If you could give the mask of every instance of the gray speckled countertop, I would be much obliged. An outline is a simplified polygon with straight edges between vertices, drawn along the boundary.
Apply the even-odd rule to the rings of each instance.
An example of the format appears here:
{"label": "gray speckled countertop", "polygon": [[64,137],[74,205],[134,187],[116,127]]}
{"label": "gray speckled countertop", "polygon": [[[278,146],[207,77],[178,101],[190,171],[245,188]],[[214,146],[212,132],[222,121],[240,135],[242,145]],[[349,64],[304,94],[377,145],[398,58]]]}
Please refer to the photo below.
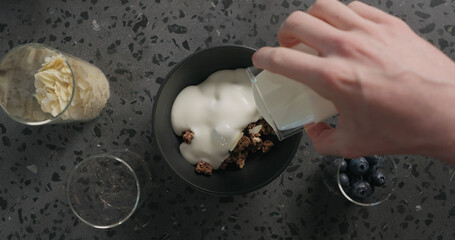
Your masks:
{"label": "gray speckled countertop", "polygon": [[[305,136],[293,161],[280,177],[264,188],[248,194],[231,197],[216,197],[199,192],[188,186],[174,174],[159,154],[152,138],[151,125],[152,106],[156,92],[173,65],[189,54],[205,47],[226,44],[241,44],[257,48],[267,45],[276,45],[276,32],[281,22],[294,10],[307,9],[313,1],[307,0],[251,0],[243,1],[221,0],[207,1],[197,0],[92,0],[10,1],[2,0],[0,4],[0,55],[23,43],[40,42],[92,62],[105,72],[111,85],[111,97],[100,117],[88,123],[31,127],[12,122],[4,113],[0,113],[0,239],[439,239],[455,239],[455,168],[429,158],[410,156],[399,156],[395,158],[399,169],[398,187],[390,199],[379,206],[368,208],[359,207],[332,195],[321,182],[318,165],[319,157]],[[109,230],[94,229],[77,220],[67,204],[64,190],[69,173],[83,157],[118,148],[128,148],[142,155],[147,161],[154,175],[154,191],[132,219],[120,226]],[[455,55],[455,0],[364,0],[402,18],[416,31],[454,59]]]}

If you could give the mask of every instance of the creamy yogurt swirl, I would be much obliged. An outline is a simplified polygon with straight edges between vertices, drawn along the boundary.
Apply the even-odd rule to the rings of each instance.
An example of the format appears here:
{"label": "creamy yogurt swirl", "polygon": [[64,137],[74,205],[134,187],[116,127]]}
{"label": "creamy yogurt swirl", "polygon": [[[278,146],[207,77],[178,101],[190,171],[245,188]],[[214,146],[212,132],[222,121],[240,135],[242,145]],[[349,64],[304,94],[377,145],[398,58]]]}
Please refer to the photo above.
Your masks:
{"label": "creamy yogurt swirl", "polygon": [[194,131],[194,137],[191,144],[181,143],[180,150],[184,158],[190,163],[195,164],[199,161],[204,161],[210,164],[214,169],[218,169],[221,164],[229,155],[229,151],[233,149],[242,135],[242,131],[250,122],[255,122],[261,118],[256,106],[252,90],[251,84],[245,69],[238,69],[234,70],[222,70],[214,73],[199,85],[187,87],[181,91],[174,102],[171,112],[171,120],[173,129],[176,135],[181,136],[184,131],[189,130]]}

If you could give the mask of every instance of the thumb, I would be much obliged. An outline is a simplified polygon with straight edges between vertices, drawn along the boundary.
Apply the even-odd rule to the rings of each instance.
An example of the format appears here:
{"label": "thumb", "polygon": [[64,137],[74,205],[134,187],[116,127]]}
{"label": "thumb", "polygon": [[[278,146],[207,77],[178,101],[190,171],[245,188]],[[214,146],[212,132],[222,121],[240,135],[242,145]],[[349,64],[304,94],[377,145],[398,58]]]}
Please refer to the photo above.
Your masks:
{"label": "thumb", "polygon": [[321,123],[312,124],[305,127],[306,132],[312,142],[313,146],[317,152],[323,155],[334,155],[338,154],[336,145],[338,144],[335,140],[335,133],[336,129],[323,122],[319,122]]}

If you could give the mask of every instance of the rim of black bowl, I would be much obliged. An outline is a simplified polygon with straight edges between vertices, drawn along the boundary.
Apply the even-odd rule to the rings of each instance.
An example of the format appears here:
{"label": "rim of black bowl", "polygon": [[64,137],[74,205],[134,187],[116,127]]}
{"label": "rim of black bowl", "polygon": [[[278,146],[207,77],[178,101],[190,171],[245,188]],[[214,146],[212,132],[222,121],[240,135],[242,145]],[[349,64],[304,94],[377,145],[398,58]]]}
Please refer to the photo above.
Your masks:
{"label": "rim of black bowl", "polygon": [[211,190],[194,184],[179,173],[179,171],[171,164],[163,153],[162,147],[156,135],[156,123],[156,112],[158,100],[165,85],[169,78],[178,68],[192,57],[197,54],[203,52],[212,50],[216,48],[221,48],[232,47],[237,48],[248,49],[253,51],[257,51],[257,49],[250,47],[241,45],[229,44],[221,45],[204,48],[194,52],[185,57],[176,64],[166,76],[158,91],[157,92],[153,106],[152,115],[152,126],[153,136],[158,147],[161,155],[165,160],[167,164],[173,171],[176,174],[182,179],[189,185],[196,189],[206,193],[218,196],[230,196],[243,194],[251,192],[259,189],[267,185],[278,177],[287,167],[294,157],[300,144],[300,140],[303,135],[302,133],[294,134],[297,136],[292,136],[289,138],[298,136],[299,144],[295,144],[289,156],[284,163],[281,168],[272,175],[265,181],[253,187],[237,191],[224,192]]}

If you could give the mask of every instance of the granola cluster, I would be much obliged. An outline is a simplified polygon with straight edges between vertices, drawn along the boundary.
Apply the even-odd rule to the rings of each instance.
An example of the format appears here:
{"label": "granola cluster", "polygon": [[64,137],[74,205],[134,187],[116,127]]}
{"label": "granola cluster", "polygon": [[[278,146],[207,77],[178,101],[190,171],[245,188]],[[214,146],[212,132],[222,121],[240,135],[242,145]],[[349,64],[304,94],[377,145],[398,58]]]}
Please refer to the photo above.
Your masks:
{"label": "granola cluster", "polygon": [[211,174],[212,176],[213,167],[209,164],[203,161],[199,161],[196,165],[195,171],[199,173],[202,173],[210,176]]}
{"label": "granola cluster", "polygon": [[[274,146],[274,142],[271,140],[271,136],[275,135],[275,134],[272,128],[263,118],[254,123],[250,123],[243,131],[243,135],[239,141],[234,149],[230,152],[230,156],[221,164],[220,169],[223,170],[232,165],[242,169],[245,165],[248,156],[255,153],[267,153]],[[195,170],[197,173],[204,174],[209,176],[212,175],[213,169],[211,165],[203,161],[199,161],[196,166]],[[188,130],[183,133],[183,139],[185,143],[190,144],[195,134],[190,130]]]}
{"label": "granola cluster", "polygon": [[191,144],[192,140],[194,137],[194,132],[193,132],[190,130],[186,130],[183,134],[183,139],[186,144]]}

